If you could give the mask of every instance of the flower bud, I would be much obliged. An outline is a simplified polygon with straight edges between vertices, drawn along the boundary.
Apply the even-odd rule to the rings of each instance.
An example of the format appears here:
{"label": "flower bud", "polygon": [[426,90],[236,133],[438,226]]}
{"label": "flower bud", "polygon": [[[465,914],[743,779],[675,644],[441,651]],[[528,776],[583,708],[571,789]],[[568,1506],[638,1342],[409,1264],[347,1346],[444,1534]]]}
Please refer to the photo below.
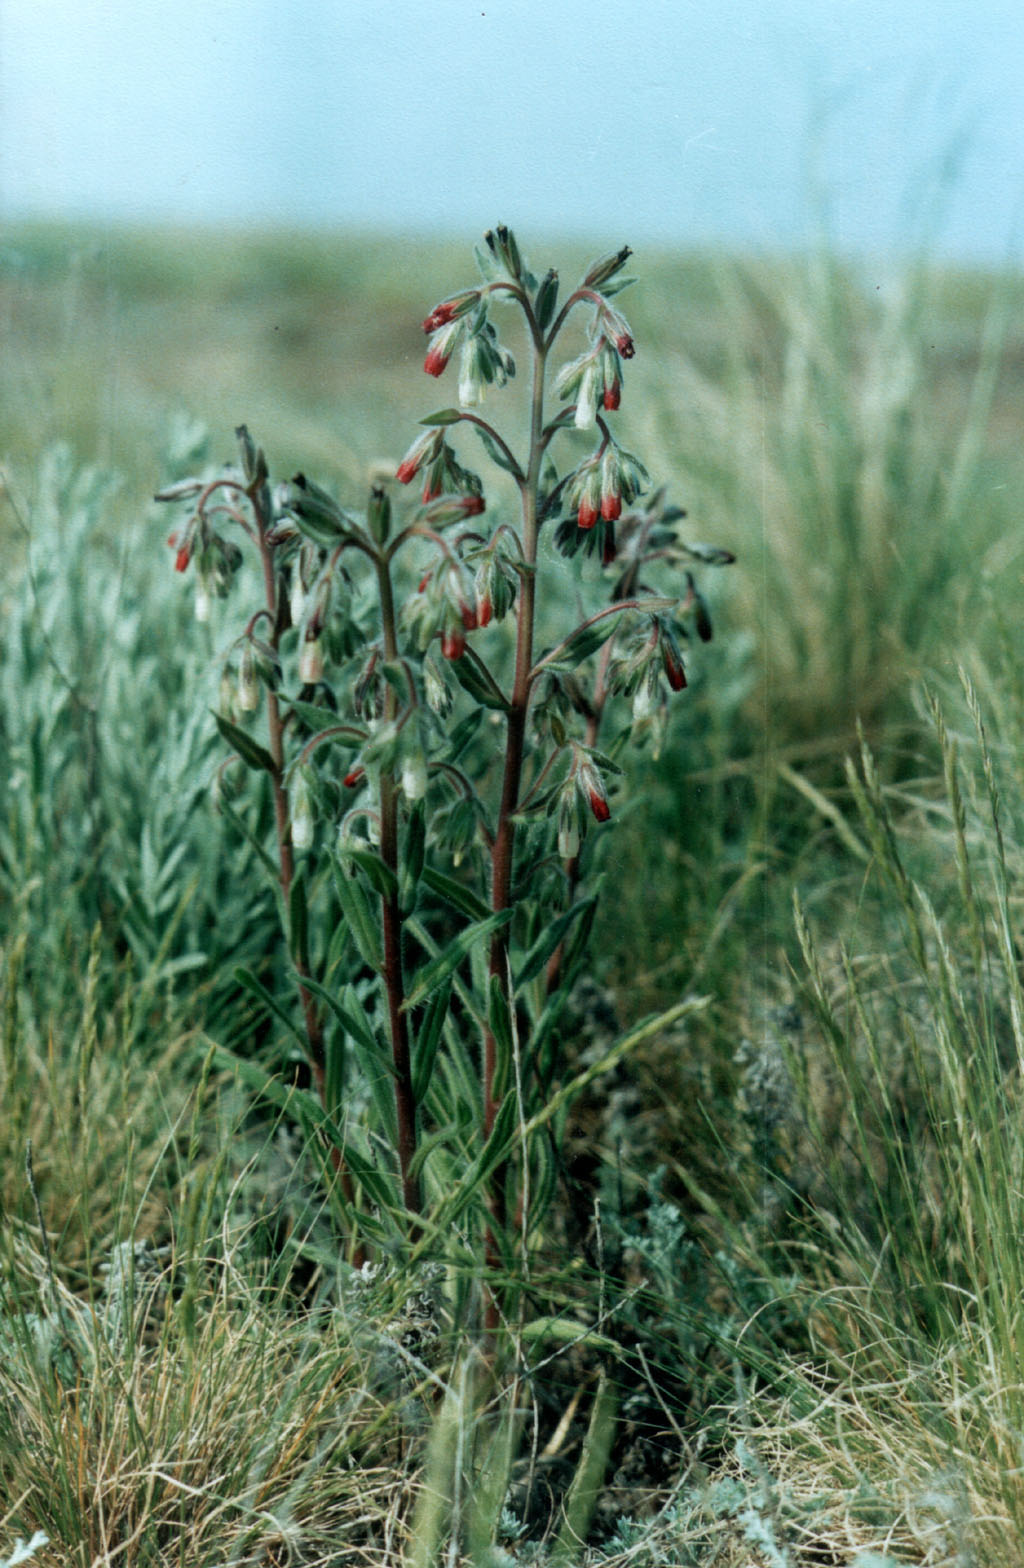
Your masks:
{"label": "flower bud", "polygon": [[291,840],[293,848],[299,852],[311,848],[314,835],[314,820],[311,796],[304,773],[300,769],[296,775],[291,788]]}
{"label": "flower bud", "polygon": [[617,450],[610,441],[602,456],[601,467],[600,508],[601,517],[606,521],[613,521],[621,515],[622,503],[620,473]]}
{"label": "flower bud", "polygon": [[396,478],[403,484],[408,484],[424,466],[432,464],[438,455],[444,443],[443,430],[432,427],[416,439],[405,454],[396,472]]}
{"label": "flower bud", "polygon": [[367,510],[367,518],[370,534],[377,544],[383,545],[389,536],[391,520],[391,502],[385,490],[380,486],[373,486]]}
{"label": "flower bud", "polygon": [[426,760],[421,749],[417,747],[408,749],[403,754],[400,771],[400,785],[407,800],[411,802],[421,799],[426,792],[428,779]]}
{"label": "flower bud", "polygon": [[439,329],[432,337],[424,363],[424,369],[430,376],[439,377],[445,370],[463,330],[462,321],[454,320]]}
{"label": "flower bud", "polygon": [[534,302],[534,311],[540,331],[545,331],[554,314],[558,293],[558,272],[551,268],[545,276],[537,291]]}
{"label": "flower bud", "polygon": [[311,639],[308,634],[302,645],[299,663],[299,678],[306,684],[315,684],[323,678],[324,662],[321,638],[314,635]]}
{"label": "flower bud", "polygon": [[635,345],[627,323],[621,315],[607,306],[603,306],[601,314],[601,325],[604,332],[614,345],[619,355],[626,360],[635,356]]}
{"label": "flower bud", "polygon": [[424,658],[422,669],[424,693],[427,704],[434,713],[443,718],[447,716],[453,704],[453,698],[443,675],[430,655]]}
{"label": "flower bud", "polygon": [[257,446],[249,432],[247,426],[243,424],[236,428],[235,432],[239,445],[242,468],[246,484],[251,490],[264,483],[268,477],[268,471],[265,456],[261,447]]}
{"label": "flower bud", "polygon": [[450,661],[455,661],[462,657],[465,652],[466,642],[465,634],[462,626],[449,626],[441,634],[441,651],[444,658]]}
{"label": "flower bud", "polygon": [[260,685],[256,672],[253,650],[250,642],[246,641],[241,654],[237,694],[238,708],[243,712],[254,712],[260,706]]}
{"label": "flower bud", "polygon": [[592,264],[583,281],[583,287],[598,290],[621,270],[632,253],[630,246],[624,246],[617,252],[604,256]]}
{"label": "flower bud", "polygon": [[453,296],[437,305],[423,322],[423,331],[429,335],[467,314],[480,299],[480,289],[472,289],[460,294]]}
{"label": "flower bud", "polygon": [[577,429],[587,429],[593,426],[596,415],[599,379],[596,364],[592,359],[584,371],[578,388],[574,424]]}
{"label": "flower bud", "polygon": [[307,595],[302,572],[301,562],[297,559],[291,567],[289,598],[290,617],[293,625],[298,626],[302,621],[307,605]]}
{"label": "flower bud", "polygon": [[674,637],[667,627],[663,625],[661,630],[660,645],[663,668],[670,687],[675,693],[684,689],[687,685],[685,666],[679,649]]}

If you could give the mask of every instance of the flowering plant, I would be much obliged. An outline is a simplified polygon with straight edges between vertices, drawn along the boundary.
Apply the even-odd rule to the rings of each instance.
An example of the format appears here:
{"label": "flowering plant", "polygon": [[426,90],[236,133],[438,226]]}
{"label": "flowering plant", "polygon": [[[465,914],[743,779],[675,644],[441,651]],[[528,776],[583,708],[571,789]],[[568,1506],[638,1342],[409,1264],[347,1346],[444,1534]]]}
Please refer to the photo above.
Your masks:
{"label": "flowering plant", "polygon": [[[635,342],[613,299],[626,285],[627,247],[594,263],[560,306],[558,274],[531,275],[510,230],[500,226],[476,252],[482,281],[448,296],[427,315],[425,372],[439,378],[457,355],[457,401],[430,415],[396,469],[397,490],[378,483],[357,513],[303,474],[273,485],[264,451],[241,426],[236,467],[169,485],[156,499],[185,505],[184,520],[171,538],[177,570],[195,574],[197,616],[205,619],[238,578],[245,546],[259,563],[259,598],[227,650],[217,724],[228,751],[217,776],[223,807],[254,840],[277,886],[295,1008],[269,977],[241,970],[238,978],[288,1030],[307,1066],[292,1085],[267,1074],[260,1085],[306,1121],[353,1256],[397,1238],[420,1248],[483,1236],[492,1268],[511,1268],[518,1248],[529,1247],[556,1186],[559,1133],[574,1090],[655,1027],[633,1029],[602,1062],[580,1074],[564,1039],[567,996],[585,960],[595,901],[592,839],[606,831],[622,772],[616,758],[626,744],[660,740],[670,695],[685,688],[688,645],[711,637],[711,621],[692,568],[731,562],[730,552],[684,541],[683,516],[612,432]],[[491,389],[506,388],[517,368],[495,319],[508,304],[521,316],[530,371],[522,451],[479,411]],[[462,438],[475,438],[518,496],[516,516],[490,510]],[[264,782],[273,824],[236,807],[231,788],[245,774]],[[571,316],[587,319],[587,348],[552,374],[549,363]],[[606,603],[581,613],[581,567],[603,583]],[[552,452],[589,436],[586,452],[560,471]]]}

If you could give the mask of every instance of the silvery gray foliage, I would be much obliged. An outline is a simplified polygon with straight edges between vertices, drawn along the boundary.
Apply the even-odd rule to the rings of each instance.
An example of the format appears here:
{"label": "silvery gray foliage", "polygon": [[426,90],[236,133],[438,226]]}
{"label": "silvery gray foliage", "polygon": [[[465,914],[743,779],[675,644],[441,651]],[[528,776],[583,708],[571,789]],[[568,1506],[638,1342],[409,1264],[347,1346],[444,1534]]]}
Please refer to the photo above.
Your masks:
{"label": "silvery gray foliage", "polygon": [[17,1568],[21,1564],[27,1562],[34,1556],[35,1552],[48,1544],[50,1538],[41,1531],[36,1531],[27,1543],[20,1536],[16,1540],[14,1548],[8,1556],[0,1558],[0,1568]]}

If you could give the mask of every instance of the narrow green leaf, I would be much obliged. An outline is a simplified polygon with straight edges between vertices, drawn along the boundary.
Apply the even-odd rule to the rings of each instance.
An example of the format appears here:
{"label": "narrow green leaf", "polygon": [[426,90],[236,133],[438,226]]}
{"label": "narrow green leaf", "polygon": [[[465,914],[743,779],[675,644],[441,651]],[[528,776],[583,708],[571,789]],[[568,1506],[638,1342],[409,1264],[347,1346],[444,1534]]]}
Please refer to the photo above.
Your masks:
{"label": "narrow green leaf", "polygon": [[497,974],[488,976],[488,1021],[495,1045],[495,1065],[492,1092],[496,1098],[505,1095],[511,1081],[515,1035],[514,1021],[505,979]]}
{"label": "narrow green leaf", "polygon": [[289,902],[289,947],[293,960],[300,969],[305,970],[308,966],[308,907],[305,886],[305,871],[301,866],[292,881]]}
{"label": "narrow green leaf", "polygon": [[424,869],[426,850],[426,825],[425,802],[420,800],[415,803],[410,812],[403,839],[399,879],[399,905],[404,914],[410,912],[414,907],[420,879]]}
{"label": "narrow green leaf", "polygon": [[267,874],[271,879],[275,889],[279,891],[280,869],[264,846],[255,835],[236,808],[226,796],[222,795],[219,808],[255,852]]}
{"label": "narrow green leaf", "polygon": [[278,1019],[301,1046],[304,1053],[308,1053],[309,1042],[296,1023],[281,1004],[247,967],[237,966],[234,971],[234,977],[237,983],[257,999]]}
{"label": "narrow green leaf", "polygon": [[488,456],[495,465],[508,472],[514,472],[514,466],[490,434],[480,426],[474,426],[483,444]]}
{"label": "narrow green leaf", "polygon": [[516,979],[517,992],[536,977],[545,967],[549,959],[559,946],[574,923],[586,913],[592,913],[595,901],[592,897],[578,902],[547,925],[528,952]]}
{"label": "narrow green leaf", "polygon": [[331,856],[331,862],[339,904],[361,957],[375,972],[380,973],[383,962],[379,930],[374,920],[365,894],[358,880],[350,876],[336,856]]}
{"label": "narrow green leaf", "polygon": [[436,990],[427,1007],[414,1044],[412,1056],[412,1093],[418,1105],[423,1100],[429,1086],[448,1013],[451,995],[451,983],[446,983]]}
{"label": "narrow green leaf", "polygon": [[606,1372],[602,1370],[578,1466],[564,1502],[564,1517],[551,1553],[552,1568],[568,1568],[579,1562],[608,1466],[617,1421],[618,1399],[616,1388]]}
{"label": "narrow green leaf", "polygon": [[427,866],[423,872],[423,881],[427,886],[455,908],[475,921],[486,919],[490,912],[489,905],[468,887],[452,878]]}
{"label": "narrow green leaf", "polygon": [[435,412],[419,421],[420,424],[426,427],[446,426],[459,422],[462,418],[461,410],[454,408],[447,408]]}
{"label": "narrow green leaf", "polygon": [[337,1114],[343,1103],[347,1061],[347,1033],[344,1026],[336,1023],[328,1034],[325,1045],[324,1095],[326,1107],[332,1115]]}
{"label": "narrow green leaf", "polygon": [[458,934],[440,954],[420,969],[402,1005],[406,1011],[424,1001],[432,992],[449,979],[478,943],[487,939],[511,921],[513,910],[507,909],[489,915]]}
{"label": "narrow green leaf", "polygon": [[277,770],[270,752],[239,726],[233,723],[215,710],[211,710],[221,736],[232,748],[248,767],[256,771],[264,771],[274,776]]}
{"label": "narrow green leaf", "polygon": [[383,897],[389,897],[396,890],[397,882],[395,874],[378,853],[372,850],[347,846],[339,850],[339,857],[345,862],[356,866],[365,873],[375,892]]}
{"label": "narrow green leaf", "polygon": [[476,701],[491,709],[503,712],[510,712],[510,704],[487,667],[471,647],[467,645],[462,656],[450,662],[450,668],[461,685]]}

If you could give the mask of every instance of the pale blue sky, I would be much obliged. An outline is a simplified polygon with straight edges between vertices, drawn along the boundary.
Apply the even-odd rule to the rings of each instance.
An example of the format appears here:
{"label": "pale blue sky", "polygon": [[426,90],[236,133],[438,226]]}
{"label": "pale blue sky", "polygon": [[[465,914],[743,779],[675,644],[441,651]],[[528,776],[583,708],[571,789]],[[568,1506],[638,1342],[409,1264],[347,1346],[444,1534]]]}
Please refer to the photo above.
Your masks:
{"label": "pale blue sky", "polygon": [[1024,193],[1024,8],[1015,0],[673,0],[48,0],[0,0],[0,216],[42,212],[118,219],[321,224],[464,232],[507,220],[525,233],[582,233],[616,240],[790,246],[812,232],[810,190],[820,178],[831,194],[834,238],[852,250],[901,248],[915,241],[921,206],[950,156],[958,169],[934,243],[949,255],[1002,260]]}

